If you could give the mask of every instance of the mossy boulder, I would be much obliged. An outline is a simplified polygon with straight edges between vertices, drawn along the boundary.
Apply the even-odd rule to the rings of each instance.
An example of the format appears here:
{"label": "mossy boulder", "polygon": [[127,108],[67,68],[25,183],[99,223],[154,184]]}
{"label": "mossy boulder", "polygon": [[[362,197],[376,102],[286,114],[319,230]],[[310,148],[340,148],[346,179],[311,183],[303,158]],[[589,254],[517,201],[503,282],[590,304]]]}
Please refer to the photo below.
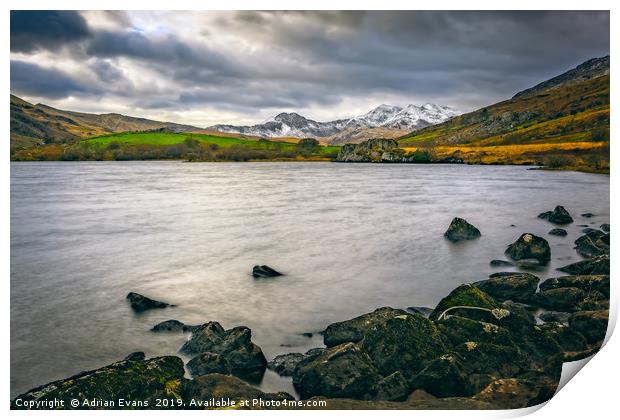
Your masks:
{"label": "mossy boulder", "polygon": [[469,240],[477,238],[481,236],[480,231],[476,227],[469,223],[464,219],[455,217],[452,221],[449,227],[445,233],[444,232],[444,237],[453,242],[456,242],[464,240]]}
{"label": "mossy boulder", "polygon": [[468,307],[479,307],[491,310],[497,308],[498,305],[493,298],[476,287],[470,284],[463,284],[456,288],[447,296],[440,301],[428,318],[432,320],[437,320],[445,311],[449,310],[449,315],[459,315],[467,317],[473,317],[478,319],[482,316],[485,320],[488,315],[474,309],[465,309]]}
{"label": "mossy boulder", "polygon": [[576,352],[585,350],[588,346],[586,338],[577,330],[561,323],[557,322],[549,322],[540,326],[541,329],[549,334],[559,345],[564,352]]}
{"label": "mossy boulder", "polygon": [[324,330],[323,335],[324,344],[328,347],[332,347],[343,343],[352,342],[357,342],[361,341],[366,333],[374,326],[380,324],[393,317],[408,314],[404,310],[385,307],[381,307],[370,313],[364,314],[349,320],[338,322],[331,324]]}
{"label": "mossy boulder", "polygon": [[[83,372],[69,378],[60,380],[38,387],[16,397],[12,404],[12,408],[21,408],[15,405],[15,400],[19,399],[23,401],[46,401],[57,399],[64,402],[64,407],[71,409],[71,400],[76,399],[80,401],[95,399],[105,401],[116,401],[120,400],[145,402],[146,406],[136,408],[155,408],[156,398],[177,398],[183,384],[184,369],[182,360],[174,356],[164,356],[145,360],[123,360],[98,369]],[[75,408],[82,409],[97,408],[81,405]]]}
{"label": "mossy boulder", "polygon": [[611,232],[610,231],[610,224],[606,223],[600,225],[600,229],[607,233]]}
{"label": "mossy boulder", "polygon": [[610,274],[609,254],[602,255],[590,258],[558,268],[558,270],[566,273],[575,275]]}
{"label": "mossy boulder", "polygon": [[581,236],[575,240],[575,248],[578,254],[586,258],[589,258],[605,254],[609,254],[610,250],[610,234],[602,231],[601,230],[591,229],[586,234]]}
{"label": "mossy boulder", "polygon": [[533,380],[521,378],[504,378],[497,379],[488,384],[485,388],[473,397],[474,400],[488,403],[495,407],[500,407],[503,409],[514,409],[535,406],[551,399],[557,388],[557,382],[549,379],[545,380]]}
{"label": "mossy boulder", "polygon": [[533,259],[538,261],[539,263],[544,264],[548,263],[551,257],[551,253],[549,243],[543,238],[530,233],[524,233],[513,243],[507,247],[504,253],[514,260],[526,260]]}
{"label": "mossy boulder", "polygon": [[383,401],[403,401],[406,399],[410,392],[406,379],[401,372],[397,371],[381,379],[377,385],[377,391],[375,397],[376,400]]}
{"label": "mossy boulder", "polygon": [[557,205],[553,211],[549,211],[539,214],[538,217],[539,218],[547,220],[555,224],[559,224],[560,225],[572,223],[574,219],[570,215],[568,211],[562,206]]}
{"label": "mossy boulder", "polygon": [[572,314],[569,320],[569,324],[572,329],[581,333],[590,344],[600,343],[605,337],[607,329],[609,316],[608,310],[597,310],[595,311],[582,311]]}
{"label": "mossy boulder", "polygon": [[495,324],[457,316],[451,316],[436,322],[436,324],[442,335],[444,343],[449,347],[453,348],[465,342],[480,342],[498,344],[509,346],[514,346],[511,332],[506,329]]}
{"label": "mossy boulder", "polygon": [[[248,400],[257,399],[281,401],[284,400],[295,400],[290,394],[284,392],[272,393],[266,393],[235,377],[216,373],[200,376],[186,383],[182,391],[182,398],[188,404],[192,401],[206,401],[228,399],[235,401],[237,404],[233,408],[258,408],[253,406],[243,407],[238,406],[241,400]],[[216,407],[202,407],[205,408],[218,408]],[[191,408],[201,408],[199,407],[188,407]]]}
{"label": "mossy boulder", "polygon": [[477,282],[472,284],[484,292],[498,300],[511,300],[519,302],[526,302],[530,301],[536,292],[537,286],[540,280],[538,277],[528,273],[516,273],[510,275],[488,278],[490,279]]}
{"label": "mossy boulder", "polygon": [[188,369],[193,376],[199,376],[213,373],[230,374],[232,370],[230,364],[226,358],[220,354],[211,352],[205,352],[191,359],[187,364]]}
{"label": "mossy boulder", "polygon": [[190,339],[181,347],[180,351],[189,355],[198,355],[207,352],[218,354],[225,358],[229,363],[232,373],[244,377],[262,375],[266,367],[267,362],[261,348],[251,341],[251,331],[248,327],[241,326],[226,330],[218,323],[212,321],[193,331]]}
{"label": "mossy boulder", "polygon": [[574,287],[583,290],[584,292],[597,291],[603,294],[606,298],[610,298],[610,279],[609,275],[573,275],[571,276],[566,276],[551,278],[547,279],[540,284],[539,288],[543,291],[566,287]]}
{"label": "mossy boulder", "polygon": [[381,374],[385,376],[400,371],[408,381],[431,361],[443,353],[446,348],[439,330],[433,322],[419,314],[403,314],[391,318],[380,324],[374,326],[369,330],[361,343],[362,350],[367,353]]}
{"label": "mossy boulder", "polygon": [[571,312],[580,310],[608,308],[608,301],[604,294],[596,290],[583,291],[580,287],[565,287],[551,288],[539,291],[532,300],[542,307],[556,311],[567,311]]}
{"label": "mossy boulder", "polygon": [[371,399],[376,393],[376,387],[381,378],[371,359],[354,343],[345,343],[328,349],[319,355],[306,359],[297,365],[293,373],[293,383],[302,398],[309,398],[313,396],[322,396],[330,398],[340,398]]}

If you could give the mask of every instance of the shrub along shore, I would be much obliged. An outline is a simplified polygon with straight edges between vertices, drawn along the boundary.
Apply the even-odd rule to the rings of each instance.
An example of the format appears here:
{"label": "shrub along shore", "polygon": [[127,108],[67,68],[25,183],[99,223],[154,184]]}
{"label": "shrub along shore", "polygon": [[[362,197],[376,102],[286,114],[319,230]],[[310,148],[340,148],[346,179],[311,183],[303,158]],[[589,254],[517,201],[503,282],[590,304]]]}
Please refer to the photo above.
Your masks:
{"label": "shrub along shore", "polygon": [[[568,275],[543,280],[527,272],[497,272],[486,279],[460,285],[432,308],[409,307],[405,309],[384,307],[352,319],[330,324],[321,332],[325,347],[311,349],[305,353],[282,354],[268,362],[247,327],[239,326],[227,330],[214,320],[201,325],[187,325],[177,320],[165,321],[152,327],[153,332],[166,331],[191,332],[191,337],[178,351],[192,359],[185,365],[194,378],[186,379],[183,361],[175,355],[146,358],[143,352],[132,353],[119,362],[35,388],[12,399],[12,408],[159,408],[168,409],[223,408],[429,409],[509,409],[536,405],[552,397],[558,385],[562,363],[581,359],[596,353],[602,344],[607,330],[609,302],[609,224],[602,224],[599,229],[588,228],[575,240],[576,252],[585,259],[558,269]],[[549,263],[553,251],[546,239],[531,233],[524,233],[504,251],[508,260],[493,260],[491,266],[527,266]],[[261,379],[266,367],[283,376],[290,376],[302,402],[284,392],[266,393],[251,385]],[[450,241],[477,241],[485,234],[462,218],[455,218],[444,235]],[[134,311],[159,310],[175,306],[131,292],[126,297]],[[556,225],[572,223],[573,219],[562,206],[538,216]],[[286,275],[266,266],[255,266],[253,272],[256,279]],[[253,400],[270,402],[265,404],[245,404]]]}

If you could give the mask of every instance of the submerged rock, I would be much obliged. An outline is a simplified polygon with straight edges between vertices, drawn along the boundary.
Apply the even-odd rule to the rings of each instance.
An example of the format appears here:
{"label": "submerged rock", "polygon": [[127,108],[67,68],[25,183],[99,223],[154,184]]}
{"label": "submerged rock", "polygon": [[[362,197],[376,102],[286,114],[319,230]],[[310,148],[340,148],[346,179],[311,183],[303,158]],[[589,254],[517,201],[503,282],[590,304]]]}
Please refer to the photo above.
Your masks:
{"label": "submerged rock", "polygon": [[169,320],[158,323],[150,329],[155,332],[168,331],[181,331],[185,332],[192,331],[201,327],[203,325],[187,325],[177,320]]}
{"label": "submerged rock", "polygon": [[23,408],[15,405],[15,400],[28,401],[48,401],[56,399],[64,402],[64,408],[85,409],[100,408],[95,406],[84,406],[72,407],[70,403],[74,400],[82,401],[87,400],[113,401],[124,400],[128,402],[136,402],[147,405],[138,408],[154,408],[157,399],[170,398],[177,398],[182,387],[184,379],[183,361],[179,358],[174,356],[165,356],[144,360],[127,360],[116,362],[101,368],[80,373],[69,378],[57,381],[38,387],[16,397],[12,403],[12,408],[16,409]]}
{"label": "submerged rock", "polygon": [[219,354],[227,360],[233,374],[244,376],[252,375],[256,373],[261,374],[265,370],[267,362],[260,347],[255,344],[251,341],[251,330],[245,326],[241,326],[226,330],[218,323],[211,321],[192,332],[191,338],[181,347],[180,351],[190,355],[197,355],[207,352]]}
{"label": "submerged rock", "polygon": [[586,218],[590,218],[596,216],[592,213],[588,213],[590,212],[581,214],[581,216]]}
{"label": "submerged rock", "polygon": [[457,242],[463,240],[468,240],[477,238],[481,236],[480,231],[474,226],[469,223],[465,220],[457,217],[455,217],[452,221],[448,229],[444,234],[446,238],[453,242]]}
{"label": "submerged rock", "polygon": [[211,352],[205,352],[191,359],[187,364],[188,369],[193,376],[199,376],[213,373],[230,374],[232,370],[230,364],[226,358],[220,354]]}
{"label": "submerged rock", "polygon": [[137,361],[144,360],[145,358],[145,353],[141,351],[136,351],[138,352],[133,352],[126,356],[123,360],[130,361]]}
{"label": "submerged rock", "polygon": [[257,265],[253,267],[252,273],[253,277],[258,278],[266,278],[273,277],[282,276],[283,274],[266,265]]}
{"label": "submerged rock", "polygon": [[363,339],[365,334],[373,327],[393,317],[407,314],[405,310],[391,308],[387,307],[379,308],[374,311],[349,320],[338,322],[331,324],[324,330],[323,335],[324,344],[328,347],[332,347],[343,343],[352,342],[358,342]]}
{"label": "submerged rock", "polygon": [[537,286],[540,280],[538,277],[528,273],[513,273],[512,275],[508,275],[490,278],[487,280],[480,281],[472,284],[484,292],[497,299],[502,300],[511,300],[519,302],[529,302],[536,292]]}
{"label": "submerged rock", "polygon": [[558,268],[558,270],[570,274],[579,275],[602,274],[610,275],[609,262],[609,255],[601,255]]}
{"label": "submerged rock", "polygon": [[267,367],[277,373],[281,376],[292,376],[294,370],[297,365],[303,360],[308,357],[302,353],[289,353],[276,356],[275,358],[267,363]]}
{"label": "submerged rock", "polygon": [[556,236],[563,236],[561,237],[567,236],[567,232],[565,229],[559,228],[554,228],[548,232],[548,234]]}
{"label": "submerged rock", "polygon": [[535,259],[541,264],[545,264],[549,262],[551,255],[550,247],[547,241],[543,238],[530,233],[525,233],[520,236],[518,240],[512,244],[510,244],[504,253],[514,260]]}
{"label": "submerged rock", "polygon": [[568,212],[563,206],[557,205],[553,211],[549,211],[539,214],[538,217],[539,218],[547,220],[555,224],[568,224],[573,222],[573,219]]}
{"label": "submerged rock", "polygon": [[510,267],[516,265],[513,263],[508,261],[495,259],[488,264],[493,267]]}
{"label": "submerged rock", "polygon": [[321,354],[301,362],[296,367],[293,374],[293,385],[303,399],[315,396],[322,396],[330,398],[344,398],[369,399],[374,396],[378,382],[381,378],[371,359],[354,343],[346,343],[328,349]]}
{"label": "submerged rock", "polygon": [[134,292],[130,292],[126,297],[129,301],[131,306],[135,311],[140,312],[151,309],[164,308],[174,306],[170,304],[163,302],[151,299],[147,297],[140,294]]}
{"label": "submerged rock", "polygon": [[605,254],[609,254],[610,250],[610,234],[597,229],[590,229],[582,236],[575,240],[576,249],[577,253],[586,258],[589,258]]}

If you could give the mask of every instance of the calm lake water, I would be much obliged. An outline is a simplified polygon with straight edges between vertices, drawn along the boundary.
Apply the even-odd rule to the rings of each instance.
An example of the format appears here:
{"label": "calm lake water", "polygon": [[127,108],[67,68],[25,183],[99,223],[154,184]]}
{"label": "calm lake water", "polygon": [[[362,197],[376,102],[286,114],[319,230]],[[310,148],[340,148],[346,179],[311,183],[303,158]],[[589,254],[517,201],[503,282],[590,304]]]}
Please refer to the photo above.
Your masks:
{"label": "calm lake water", "polygon": [[[246,324],[268,359],[282,353],[305,350],[322,344],[319,334],[307,339],[301,333],[321,331],[331,322],[347,319],[380,307],[432,306],[459,284],[483,279],[496,270],[488,265],[491,259],[503,259],[504,248],[525,231],[547,237],[552,247],[551,265],[535,274],[545,277],[561,274],[554,269],[579,259],[572,246],[584,223],[595,227],[609,220],[609,176],[567,172],[534,171],[512,166],[406,165],[308,163],[57,162],[53,163],[11,163],[11,396],[35,386],[122,359],[130,352],[144,350],[149,357],[176,353],[188,336],[181,333],[153,333],[148,330],[158,322],[175,318],[189,324],[217,320],[226,328]],[[561,203],[576,218],[564,239],[546,234],[553,226],[535,216]],[[481,239],[453,245],[442,236],[454,216],[464,217],[482,231]],[[124,298],[130,290],[179,306],[135,315]],[[254,264],[267,264],[287,274],[282,278],[254,280],[250,274]],[[265,389],[293,391],[289,381],[267,371],[261,386]],[[589,220],[579,216],[586,211],[597,215]]]}

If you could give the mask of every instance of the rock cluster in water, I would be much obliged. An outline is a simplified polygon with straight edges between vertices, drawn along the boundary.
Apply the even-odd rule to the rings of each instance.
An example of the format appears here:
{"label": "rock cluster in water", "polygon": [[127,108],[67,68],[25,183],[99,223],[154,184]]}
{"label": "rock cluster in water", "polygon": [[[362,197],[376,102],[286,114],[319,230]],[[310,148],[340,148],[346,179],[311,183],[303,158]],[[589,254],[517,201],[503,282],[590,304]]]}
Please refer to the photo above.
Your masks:
{"label": "rock cluster in water", "polygon": [[[139,401],[147,406],[114,408],[153,408],[158,399],[172,399],[186,403],[221,398],[241,400],[259,398],[280,402],[293,401],[288,393],[264,393],[244,381],[254,375],[262,376],[266,367],[284,376],[290,376],[302,399],[326,401],[327,408],[498,409],[526,407],[544,402],[553,396],[560,378],[562,363],[587,357],[600,349],[607,330],[610,289],[609,266],[609,225],[605,230],[590,231],[575,240],[576,251],[587,259],[560,268],[569,275],[541,280],[532,274],[519,272],[498,272],[485,279],[458,286],[432,309],[411,307],[409,311],[396,308],[384,307],[348,320],[332,323],[322,332],[325,348],[315,348],[306,352],[278,355],[268,364],[260,347],[253,343],[250,329],[242,326],[225,330],[217,321],[191,326],[176,320],[165,321],[153,327],[154,331],[191,331],[191,336],[180,351],[193,357],[186,365],[194,379],[185,378],[182,360],[174,355],[146,359],[144,353],[136,352],[119,362],[35,388],[13,399],[11,408],[24,408],[24,401],[35,403],[56,398],[70,407],[71,399],[87,399]],[[544,239],[526,232],[505,251],[514,260],[533,259],[547,264],[550,257],[549,244]],[[133,296],[140,310],[169,306],[164,303]],[[185,405],[168,408],[192,408]]]}

